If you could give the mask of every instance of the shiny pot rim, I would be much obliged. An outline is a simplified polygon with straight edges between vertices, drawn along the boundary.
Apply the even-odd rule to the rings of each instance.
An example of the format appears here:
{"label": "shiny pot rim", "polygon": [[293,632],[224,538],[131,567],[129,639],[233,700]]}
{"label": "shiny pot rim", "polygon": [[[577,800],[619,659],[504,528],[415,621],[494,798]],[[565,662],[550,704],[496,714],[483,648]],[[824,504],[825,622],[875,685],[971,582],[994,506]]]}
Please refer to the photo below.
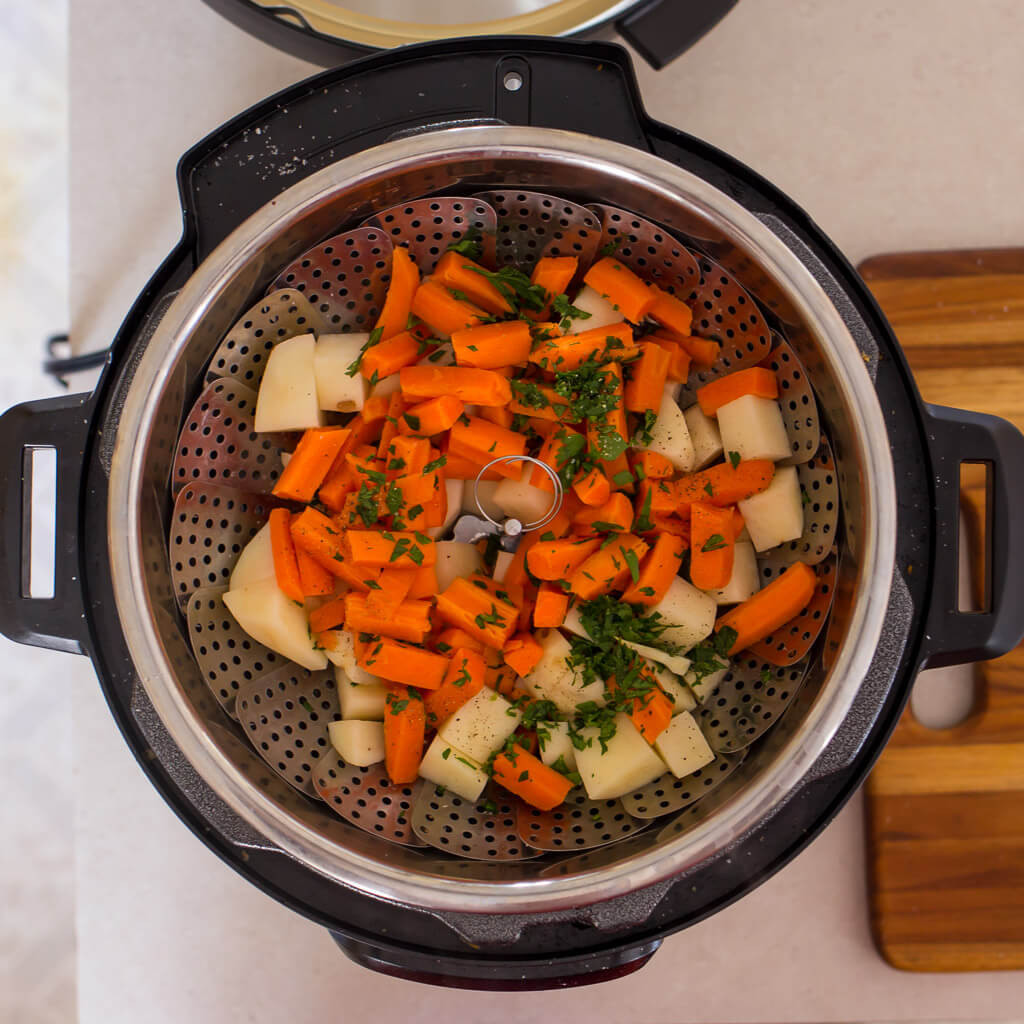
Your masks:
{"label": "shiny pot rim", "polygon": [[[235,229],[193,273],[163,318],[137,370],[126,399],[111,468],[108,522],[115,599],[126,642],[144,689],[181,752],[219,797],[271,842],[321,874],[374,896],[430,909],[493,913],[531,912],[606,900],[671,877],[736,841],[772,813],[790,795],[838,730],[868,669],[884,623],[895,552],[896,494],[887,430],[860,351],[827,294],[786,244],[752,213],[701,178],[637,148],[561,130],[513,127],[464,127],[436,131],[389,142],[341,160],[294,185]],[[382,180],[401,171],[443,166],[455,159],[505,157],[549,161],[564,167],[586,166],[659,196],[707,221],[764,267],[815,336],[853,422],[863,510],[863,526],[858,545],[857,593],[847,631],[822,691],[777,758],[710,818],[682,835],[619,863],[560,877],[511,882],[470,881],[410,872],[340,847],[294,817],[255,788],[218,745],[179,687],[157,632],[144,583],[139,507],[145,457],[159,400],[186,342],[200,326],[216,295],[258,261],[277,236],[341,192]]]}

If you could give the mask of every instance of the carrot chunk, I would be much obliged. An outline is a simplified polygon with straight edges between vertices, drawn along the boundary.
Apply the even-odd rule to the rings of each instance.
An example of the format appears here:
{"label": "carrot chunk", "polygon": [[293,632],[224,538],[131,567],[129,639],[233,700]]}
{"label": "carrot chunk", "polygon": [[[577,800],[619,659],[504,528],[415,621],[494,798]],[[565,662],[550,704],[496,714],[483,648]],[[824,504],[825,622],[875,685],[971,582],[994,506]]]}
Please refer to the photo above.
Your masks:
{"label": "carrot chunk", "polygon": [[580,509],[573,517],[573,529],[581,533],[601,533],[615,531],[627,532],[631,529],[634,520],[633,508],[628,497],[620,492],[612,493],[607,502],[595,508],[587,507]]}
{"label": "carrot chunk", "polygon": [[574,256],[543,257],[535,264],[531,277],[531,283],[542,288],[545,294],[545,305],[541,311],[527,313],[531,318],[540,321],[545,320],[549,314],[552,299],[557,295],[565,293],[578,270],[578,259]]}
{"label": "carrot chunk", "polygon": [[304,432],[292,456],[273,489],[274,496],[289,500],[306,503],[310,502],[327,475],[339,453],[350,436],[348,428],[311,428]]}
{"label": "carrot chunk", "polygon": [[631,376],[624,389],[625,407],[628,411],[640,413],[650,410],[657,411],[660,407],[671,361],[671,354],[652,342],[645,342],[640,345],[641,356],[631,367]]}
{"label": "carrot chunk", "polygon": [[410,366],[400,369],[401,389],[406,398],[412,401],[448,396],[456,398],[466,403],[488,406],[506,406],[511,399],[511,388],[508,380],[496,371],[465,367]]}
{"label": "carrot chunk", "polygon": [[[522,435],[477,417],[469,417],[467,422],[459,421],[451,429],[449,436],[449,451],[481,465],[502,457],[524,455],[526,451],[526,438]],[[493,467],[500,475],[517,479],[522,475],[522,465],[515,460]]]}
{"label": "carrot chunk", "polygon": [[402,367],[410,365],[431,354],[436,348],[436,340],[432,345],[428,341],[430,333],[422,324],[414,328],[402,332],[382,341],[366,350],[360,363],[360,372],[368,380],[382,380],[399,371]]}
{"label": "carrot chunk", "polygon": [[563,625],[569,608],[569,595],[558,586],[545,582],[539,588],[533,612],[533,624],[535,628],[556,628]]}
{"label": "carrot chunk", "polygon": [[633,534],[615,535],[612,543],[594,553],[575,571],[570,580],[571,591],[582,599],[587,601],[620,588],[635,574],[639,574],[639,560],[643,558],[649,548],[647,543]]}
{"label": "carrot chunk", "polygon": [[494,780],[532,806],[542,810],[550,810],[562,803],[572,788],[571,782],[564,776],[544,764],[519,744],[513,744],[511,750],[502,752],[495,757],[492,764]]}
{"label": "carrot chunk", "polygon": [[270,513],[269,522],[271,543],[276,582],[279,589],[288,597],[294,601],[302,603],[305,596],[301,581],[294,544],[291,533],[291,513],[285,509],[275,509]]}
{"label": "carrot chunk", "polygon": [[472,648],[459,647],[452,652],[448,669],[440,687],[424,696],[424,702],[428,724],[432,727],[438,726],[470,699],[483,689],[485,682],[486,665],[480,653]]}
{"label": "carrot chunk", "polygon": [[641,564],[638,579],[623,593],[622,602],[640,604],[650,607],[661,601],[665,596],[678,572],[682,558],[687,546],[683,539],[670,533],[661,533]]}
{"label": "carrot chunk", "polygon": [[771,369],[760,367],[751,367],[722,376],[698,389],[695,395],[705,416],[714,416],[721,407],[739,398],[749,395],[775,400],[778,396],[778,381],[775,373]]}
{"label": "carrot chunk", "polygon": [[569,578],[600,546],[601,540],[562,539],[550,541],[540,541],[532,546],[527,555],[527,565],[531,573],[538,579],[552,581]]}
{"label": "carrot chunk", "polygon": [[593,264],[584,276],[584,281],[605,298],[629,321],[640,323],[650,312],[658,300],[655,290],[628,268],[617,257],[611,256],[602,259]]}
{"label": "carrot chunk", "polygon": [[437,598],[437,613],[444,622],[462,630],[488,647],[501,649],[515,630],[518,620],[519,610],[515,605],[492,594],[485,588],[478,587],[463,577],[458,577]]}
{"label": "carrot chunk", "polygon": [[344,548],[346,556],[357,566],[381,569],[390,567],[405,568],[415,568],[434,565],[436,561],[436,546],[430,537],[411,531],[395,531],[347,530],[344,536]]}
{"label": "carrot chunk", "polygon": [[487,312],[494,314],[513,313],[512,305],[502,293],[489,279],[486,269],[474,261],[454,251],[448,251],[439,260],[434,270],[434,277],[447,288],[465,295],[468,300]]}
{"label": "carrot chunk", "polygon": [[703,590],[715,590],[726,586],[732,573],[735,550],[733,527],[733,509],[729,507],[722,508],[701,502],[694,502],[690,507],[691,551],[690,576],[694,586]]}
{"label": "carrot chunk", "polygon": [[532,345],[532,339],[528,323],[522,319],[470,327],[453,333],[451,339],[456,361],[459,365],[484,369],[493,369],[525,363],[529,356]]}
{"label": "carrot chunk", "polygon": [[515,635],[507,642],[502,650],[502,654],[506,663],[520,676],[527,676],[538,663],[543,655],[543,649],[530,632],[522,632]]}
{"label": "carrot chunk", "polygon": [[796,562],[752,597],[731,609],[719,618],[716,624],[716,632],[728,627],[737,634],[728,654],[743,650],[763,639],[804,610],[814,595],[817,579],[814,569],[802,562]]}
{"label": "carrot chunk", "polygon": [[676,480],[674,487],[677,504],[680,512],[695,501],[722,507],[732,505],[767,489],[775,475],[775,464],[770,460],[743,460],[733,466],[731,462],[726,462]]}
{"label": "carrot chunk", "polygon": [[447,671],[449,658],[392,638],[374,636],[357,650],[357,663],[367,671],[389,681],[426,689],[435,689],[440,686]]}
{"label": "carrot chunk", "polygon": [[693,312],[690,306],[675,296],[655,286],[650,287],[655,296],[655,301],[649,311],[650,316],[660,324],[674,332],[680,335],[688,335],[692,325]]}
{"label": "carrot chunk", "polygon": [[385,756],[385,769],[392,784],[399,785],[411,784],[416,781],[423,752],[426,729],[426,715],[423,702],[418,695],[404,687],[396,687],[387,694],[384,724]]}
{"label": "carrot chunk", "polygon": [[411,305],[411,313],[426,324],[437,334],[446,338],[456,331],[479,323],[487,317],[484,311],[470,303],[458,299],[438,281],[428,279],[418,286],[414,294]]}
{"label": "carrot chunk", "polygon": [[591,357],[601,362],[629,360],[638,354],[639,349],[634,345],[632,327],[626,322],[588,330],[577,334],[541,340],[529,357],[530,361],[551,372],[561,372],[577,369]]}

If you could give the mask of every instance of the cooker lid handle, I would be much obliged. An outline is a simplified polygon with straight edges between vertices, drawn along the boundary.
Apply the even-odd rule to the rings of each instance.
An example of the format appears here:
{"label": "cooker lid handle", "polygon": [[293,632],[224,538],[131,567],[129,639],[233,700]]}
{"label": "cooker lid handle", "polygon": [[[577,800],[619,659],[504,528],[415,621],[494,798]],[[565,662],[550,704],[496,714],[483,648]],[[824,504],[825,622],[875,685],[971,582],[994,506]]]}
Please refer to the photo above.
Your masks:
{"label": "cooker lid handle", "polygon": [[[922,665],[936,667],[999,657],[1015,647],[1024,635],[1024,487],[1024,435],[1009,421],[994,416],[927,404],[926,421],[935,485],[936,544],[931,602],[922,649]],[[987,467],[984,580],[986,593],[982,611],[964,611],[959,609],[960,466],[964,463],[981,463]]]}
{"label": "cooker lid handle", "polygon": [[[73,653],[86,653],[87,640],[78,552],[78,516],[81,479],[88,428],[90,395],[80,394],[19,404],[0,416],[0,632],[17,642]],[[38,587],[33,577],[33,467],[42,452],[55,452],[55,496],[54,557],[52,587]],[[50,591],[50,596],[31,596],[42,590]]]}
{"label": "cooker lid handle", "polygon": [[617,30],[641,55],[654,69],[661,69],[679,56],[715,27],[736,4],[739,0],[704,0],[700,3],[681,3],[676,0],[653,0],[633,9],[615,23]]}

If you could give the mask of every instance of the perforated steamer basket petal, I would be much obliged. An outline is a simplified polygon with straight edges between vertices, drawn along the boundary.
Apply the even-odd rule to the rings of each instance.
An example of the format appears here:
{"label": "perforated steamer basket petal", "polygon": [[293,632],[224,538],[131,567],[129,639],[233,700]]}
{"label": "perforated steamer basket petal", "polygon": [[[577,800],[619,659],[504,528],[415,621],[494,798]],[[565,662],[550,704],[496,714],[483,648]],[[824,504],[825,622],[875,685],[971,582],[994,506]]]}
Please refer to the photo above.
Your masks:
{"label": "perforated steamer basket petal", "polygon": [[265,522],[270,508],[264,498],[234,488],[204,483],[189,483],[178,493],[173,510],[168,544],[172,581],[179,603],[184,604],[192,593],[200,588],[226,585],[232,570],[243,548]]}
{"label": "perforated steamer basket petal", "polygon": [[772,332],[774,347],[760,365],[775,372],[779,388],[779,404],[793,453],[787,461],[791,465],[803,464],[812,459],[818,450],[821,439],[821,433],[816,400],[809,383],[806,371],[793,349],[778,333]]}
{"label": "perforated steamer basket petal", "polygon": [[724,782],[742,762],[745,756],[743,752],[736,754],[718,753],[715,761],[681,779],[667,773],[649,784],[623,796],[622,803],[627,812],[637,818],[644,819],[656,818],[679,811],[694,804]]}
{"label": "perforated steamer basket petal", "polygon": [[186,608],[186,617],[190,643],[203,679],[223,709],[232,717],[236,717],[235,708],[236,697],[241,687],[285,662],[283,658],[249,636],[238,624],[222,601],[227,587],[204,587],[190,594]]}
{"label": "perforated steamer basket petal", "polygon": [[206,375],[207,383],[222,377],[231,377],[252,388],[257,388],[263,374],[270,350],[281,341],[310,332],[319,334],[324,328],[323,316],[300,291],[292,288],[271,291],[248,310],[227,333],[212,357]]}
{"label": "perforated steamer basket petal", "polygon": [[396,244],[406,245],[422,276],[430,274],[438,261],[450,245],[464,239],[470,230],[478,235],[486,258],[493,258],[497,219],[494,209],[483,200],[473,197],[426,197],[386,209],[372,215],[365,223],[380,229]]}
{"label": "perforated steamer basket petal", "polygon": [[235,707],[238,719],[251,743],[266,763],[286,781],[307,796],[320,798],[312,780],[315,767],[330,748],[327,729],[329,723],[341,717],[335,682],[331,670],[311,672],[290,662],[238,688]]}
{"label": "perforated steamer basket petal", "polygon": [[601,224],[595,215],[585,207],[563,198],[525,190],[510,189],[480,193],[476,196],[494,208],[496,215],[495,257],[499,265],[515,265],[528,275],[541,257],[575,256],[581,265],[577,277],[582,275],[595,259],[601,240]]}
{"label": "perforated steamer basket petal", "polygon": [[590,800],[582,786],[571,791],[562,805],[549,811],[542,811],[521,803],[518,809],[517,828],[522,840],[535,849],[555,852],[576,851],[594,848],[618,841],[638,831],[642,824],[626,810],[620,799]]}
{"label": "perforated steamer basket petal", "polygon": [[272,289],[293,289],[300,292],[322,319],[324,330],[336,333],[370,331],[378,316],[385,296],[390,275],[392,244],[383,231],[369,227],[362,227],[332,237],[306,252],[282,271],[272,285]]}
{"label": "perforated steamer basket petal", "polygon": [[231,486],[255,493],[269,493],[282,470],[281,450],[270,436],[258,434],[253,430],[257,395],[255,391],[231,378],[219,378],[207,385],[186,417],[179,437],[172,467],[171,480],[173,493],[191,482]]}
{"label": "perforated steamer basket petal", "polygon": [[403,845],[412,846],[425,845],[412,828],[413,807],[424,785],[423,779],[407,786],[392,784],[382,763],[367,767],[362,767],[346,764],[332,747],[318,761],[313,774],[313,785],[319,795],[335,813],[352,824],[364,830]]}

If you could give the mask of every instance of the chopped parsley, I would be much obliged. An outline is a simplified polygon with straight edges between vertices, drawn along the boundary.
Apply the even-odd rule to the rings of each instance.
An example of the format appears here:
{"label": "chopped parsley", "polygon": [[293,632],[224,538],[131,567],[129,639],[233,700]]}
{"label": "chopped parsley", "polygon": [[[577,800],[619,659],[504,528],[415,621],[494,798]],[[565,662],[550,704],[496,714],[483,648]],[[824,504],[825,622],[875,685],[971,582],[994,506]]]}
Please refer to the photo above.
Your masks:
{"label": "chopped parsley", "polygon": [[450,244],[445,251],[453,251],[472,260],[479,260],[482,254],[482,238],[480,230],[476,226],[471,226],[460,239]]}
{"label": "chopped parsley", "polygon": [[533,284],[523,272],[511,266],[506,266],[493,272],[477,266],[465,267],[484,276],[501,294],[514,310],[525,309],[537,312],[542,311],[546,303],[546,292],[540,285]]}
{"label": "chopped parsley", "polygon": [[723,535],[716,533],[711,535],[701,547],[701,552],[706,553],[725,548],[727,545]]}
{"label": "chopped parsley", "polygon": [[367,340],[361,348],[355,360],[347,367],[345,372],[347,376],[354,377],[359,371],[363,358],[368,350],[380,342],[383,332],[383,326],[373,329],[369,334]]}
{"label": "chopped parsley", "polygon": [[739,452],[731,451],[728,454],[729,460],[733,469],[737,468],[741,460],[741,456]]}

